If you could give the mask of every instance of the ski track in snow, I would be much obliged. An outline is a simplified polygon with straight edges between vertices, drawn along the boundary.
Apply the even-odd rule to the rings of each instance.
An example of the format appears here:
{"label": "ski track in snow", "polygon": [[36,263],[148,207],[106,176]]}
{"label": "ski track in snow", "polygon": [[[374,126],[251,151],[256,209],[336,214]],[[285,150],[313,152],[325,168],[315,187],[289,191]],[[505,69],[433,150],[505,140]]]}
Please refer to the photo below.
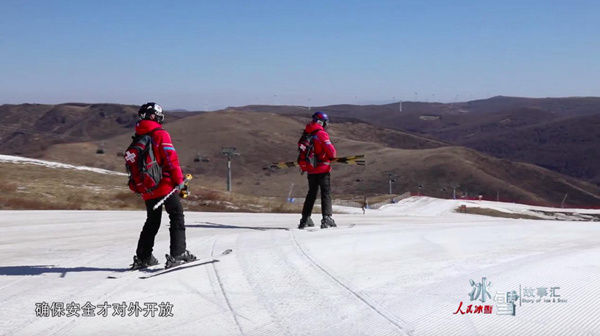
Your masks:
{"label": "ski track in snow", "polygon": [[[213,256],[228,248],[234,251],[216,262],[180,270],[145,280],[138,279],[140,272],[122,273],[130,263],[145,216],[145,211],[0,211],[0,254],[4,256],[0,271],[0,335],[94,335],[98,334],[195,335],[496,335],[600,335],[600,312],[596,308],[600,286],[600,223],[516,220],[453,213],[459,202],[413,197],[394,205],[362,214],[336,215],[340,228],[309,231],[295,230],[298,214],[186,213],[188,249],[200,258]],[[483,315],[454,315],[460,301],[469,304],[470,279],[478,281],[484,276],[491,280],[494,291],[511,290],[520,286],[560,286],[560,294],[568,303],[517,306],[517,316]],[[35,302],[75,302],[83,305],[87,300],[93,304],[127,302],[171,302],[174,306],[174,318],[114,317],[35,317]],[[154,252],[162,263],[169,244],[168,218],[165,214]],[[493,203],[507,211],[521,211],[523,206]],[[218,225],[198,225],[194,223],[222,223]],[[123,275],[115,279],[105,279],[114,274]]]}
{"label": "ski track in snow", "polygon": [[[212,263],[212,267],[220,289],[228,308],[232,315],[234,321],[240,333],[240,335],[244,335],[242,328],[238,319],[238,315],[232,306],[229,298],[227,293],[225,289],[217,268],[216,263]],[[215,239],[213,243],[210,255],[215,257],[215,248],[217,240]]]}
{"label": "ski track in snow", "polygon": [[407,330],[406,323],[402,321],[399,321],[398,317],[391,316],[389,312],[383,312],[382,308],[378,308],[373,304],[371,303],[362,295],[353,290],[337,277],[335,276],[312,258],[299,243],[292,231],[291,235],[296,246],[303,255],[316,267],[323,272],[328,276],[335,282],[345,289],[365,304],[370,308],[387,320],[395,326],[402,332],[411,335],[411,333]]}

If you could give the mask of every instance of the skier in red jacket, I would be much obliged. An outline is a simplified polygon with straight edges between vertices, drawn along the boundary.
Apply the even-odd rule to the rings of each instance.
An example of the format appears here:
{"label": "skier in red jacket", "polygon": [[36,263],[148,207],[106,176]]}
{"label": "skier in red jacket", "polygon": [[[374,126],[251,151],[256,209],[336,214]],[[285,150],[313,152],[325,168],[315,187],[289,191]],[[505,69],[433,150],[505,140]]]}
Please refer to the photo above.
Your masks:
{"label": "skier in red jacket", "polygon": [[329,119],[326,113],[320,112],[315,112],[312,117],[312,121],[306,125],[305,132],[314,135],[314,153],[316,157],[317,166],[307,172],[308,176],[309,189],[303,206],[302,215],[298,228],[301,229],[308,227],[314,226],[311,215],[317,193],[320,187],[321,195],[321,205],[322,213],[321,228],[333,227],[337,226],[332,218],[332,203],[330,191],[330,180],[331,162],[336,156],[336,151],[325,129],[327,128]]}
{"label": "skier in red jacket", "polygon": [[[132,268],[142,268],[158,264],[158,260],[152,254],[155,237],[161,224],[162,206],[153,211],[153,208],[162,198],[170,193],[174,188],[185,189],[183,174],[179,163],[178,156],[172,143],[169,133],[160,127],[164,119],[164,114],[160,105],[150,102],[141,106],[138,112],[139,120],[135,127],[136,135],[150,134],[152,138],[152,144],[156,159],[162,170],[162,177],[157,187],[151,191],[141,194],[146,206],[147,218],[140,235]],[[197,258],[186,250],[186,241],[183,208],[176,192],[164,201],[164,206],[170,218],[170,255],[179,263],[192,261]]]}

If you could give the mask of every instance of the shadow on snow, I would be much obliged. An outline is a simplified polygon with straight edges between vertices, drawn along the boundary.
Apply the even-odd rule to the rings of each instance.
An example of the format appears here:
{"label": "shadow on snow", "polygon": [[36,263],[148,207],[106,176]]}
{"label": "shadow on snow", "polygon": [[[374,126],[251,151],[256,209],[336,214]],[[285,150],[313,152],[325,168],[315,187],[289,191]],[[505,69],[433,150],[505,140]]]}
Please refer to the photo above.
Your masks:
{"label": "shadow on snow", "polygon": [[203,228],[226,229],[246,229],[263,231],[270,230],[284,230],[288,231],[290,229],[286,227],[262,227],[242,226],[230,225],[222,224],[207,222],[197,222],[201,224],[189,224],[185,226],[188,228]]}
{"label": "shadow on snow", "polygon": [[129,270],[129,268],[113,268],[91,267],[56,267],[53,265],[25,265],[23,266],[0,266],[0,275],[15,276],[34,276],[49,273],[56,273],[61,274],[61,277],[65,277],[66,274],[72,272],[124,272]]}
{"label": "shadow on snow", "polygon": [[[114,268],[92,267],[56,267],[53,265],[26,265],[22,266],[0,266],[0,276],[38,276],[44,274],[51,274],[53,273],[60,274],[61,279],[65,277],[67,273],[76,272],[112,272],[121,273],[131,271],[131,268]],[[173,269],[164,271],[166,270],[164,268],[158,269],[141,269],[135,270],[140,272],[150,274],[146,277],[151,277],[157,275],[169,273],[173,271],[179,270],[210,264],[219,261],[216,259],[200,263],[191,263],[190,265],[174,267]]]}

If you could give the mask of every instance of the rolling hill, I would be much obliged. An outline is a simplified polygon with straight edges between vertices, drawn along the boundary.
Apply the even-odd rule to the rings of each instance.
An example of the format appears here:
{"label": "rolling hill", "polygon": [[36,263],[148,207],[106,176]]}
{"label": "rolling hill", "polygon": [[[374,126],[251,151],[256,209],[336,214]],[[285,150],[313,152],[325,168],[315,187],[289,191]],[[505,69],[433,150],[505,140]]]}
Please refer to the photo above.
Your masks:
{"label": "rolling hill", "polygon": [[[358,120],[382,127],[404,131],[460,146],[465,146],[501,158],[531,163],[596,184],[600,184],[600,155],[598,155],[598,121],[600,117],[600,98],[594,97],[550,98],[526,98],[497,96],[487,99],[450,104],[434,103],[408,102],[380,105],[339,105],[312,107],[312,111],[321,110],[329,113],[334,122],[348,120]],[[299,106],[246,106],[234,109],[240,111],[265,111],[287,115],[309,115],[308,108]]]}
{"label": "rolling hill", "polygon": [[[95,150],[102,145],[102,140],[108,137],[123,133],[133,128],[137,119],[138,106],[129,105],[109,104],[66,103],[55,105],[32,104],[10,105],[0,105],[0,140],[5,144],[1,154],[37,156],[52,144],[86,141],[95,141]],[[171,113],[167,112],[169,122],[187,116],[194,114],[192,113],[175,112]]]}
{"label": "rolling hill", "polygon": [[[388,172],[397,176],[393,189],[397,192],[412,191],[434,196],[449,197],[454,186],[459,193],[473,197],[480,194],[489,199],[501,198],[506,200],[559,205],[564,195],[568,193],[568,205],[593,206],[600,202],[600,191],[598,187],[533,165],[502,160],[461,147],[399,131],[381,128],[364,123],[343,122],[333,124],[330,133],[340,156],[363,153],[367,155],[368,166],[337,166],[334,170],[333,192],[338,197],[350,198],[364,195],[385,194],[388,190]],[[233,190],[245,194],[286,197],[291,187],[295,197],[303,197],[306,191],[306,180],[295,169],[267,172],[262,168],[272,162],[296,159],[295,145],[306,120],[269,113],[240,111],[203,113],[174,121],[167,125],[180,156],[184,170],[198,175],[197,183],[212,189],[221,190],[225,187],[226,162],[220,151],[223,146],[235,146],[240,153],[233,163]],[[42,154],[45,159],[100,167],[115,170],[123,169],[123,160],[115,154],[128,146],[130,133],[104,139],[106,151],[104,155],[95,154],[93,142],[68,143],[52,145]],[[201,155],[205,161],[195,162],[196,155]]]}

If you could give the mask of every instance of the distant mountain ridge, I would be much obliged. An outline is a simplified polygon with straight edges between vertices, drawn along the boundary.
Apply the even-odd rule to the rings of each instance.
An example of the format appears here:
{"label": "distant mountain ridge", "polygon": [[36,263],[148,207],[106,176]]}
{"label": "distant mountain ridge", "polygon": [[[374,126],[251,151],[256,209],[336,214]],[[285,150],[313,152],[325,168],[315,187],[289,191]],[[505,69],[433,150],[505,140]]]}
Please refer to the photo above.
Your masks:
{"label": "distant mountain ridge", "polygon": [[600,97],[534,98],[525,98],[498,96],[493,98],[457,103],[438,103],[406,102],[381,105],[337,105],[312,107],[286,106],[246,106],[233,109],[239,111],[262,111],[287,115],[309,115],[311,111],[321,110],[329,114],[334,123],[338,120],[360,120],[378,126],[404,131],[461,146],[466,146],[494,156],[536,164],[564,174],[589,181],[600,185],[599,125],[600,105]]}
{"label": "distant mountain ridge", "polygon": [[[139,106],[130,105],[108,104],[64,103],[56,105],[34,104],[8,105],[0,105],[0,140],[4,143],[3,154],[20,155],[30,155],[43,151],[52,144],[60,143],[86,141],[96,141],[99,145],[105,138],[128,131],[133,128],[137,120],[137,113]],[[166,112],[168,116],[167,121],[173,121],[194,114],[187,112]]]}
{"label": "distant mountain ridge", "polygon": [[[242,155],[233,161],[234,190],[248,194],[285,197],[291,188],[295,197],[302,197],[306,190],[305,176],[301,176],[293,169],[271,172],[261,169],[273,161],[294,160],[297,154],[295,144],[311,113],[319,109],[332,114],[331,135],[340,155],[367,154],[367,167],[337,166],[334,170],[334,194],[345,195],[383,194],[388,190],[388,174],[395,174],[394,191],[421,192],[430,196],[449,197],[453,188],[472,197],[480,194],[489,199],[499,197],[504,200],[550,204],[559,204],[568,193],[567,205],[593,206],[600,203],[600,190],[597,186],[529,164],[495,158],[457,145],[463,141],[470,146],[481,146],[485,152],[508,147],[507,153],[523,153],[523,161],[541,158],[532,156],[539,143],[545,140],[549,147],[541,147],[540,156],[551,163],[561,163],[554,158],[571,151],[575,157],[569,166],[546,166],[553,169],[572,169],[575,162],[579,162],[581,171],[594,173],[585,160],[578,160],[572,146],[586,148],[590,143],[597,143],[593,130],[596,116],[588,108],[583,112],[556,108],[551,112],[535,107],[524,107],[507,111],[469,112],[458,106],[423,103],[405,103],[401,111],[398,104],[371,106],[338,105],[333,107],[313,108],[294,106],[247,106],[212,112],[177,112],[168,114],[166,127],[171,133],[185,171],[198,175],[197,183],[219,190],[225,183],[225,162],[220,148],[224,146],[235,146]],[[56,161],[123,171],[123,159],[117,156],[130,141],[138,107],[129,105],[72,103],[56,105],[0,105],[0,138],[11,145],[0,150],[1,154],[17,154]],[[590,136],[577,143],[569,133],[580,131],[580,120],[584,121]],[[418,131],[404,132],[393,126],[395,122]],[[560,153],[552,153],[553,143],[559,140],[568,147],[557,147]],[[105,150],[105,155],[95,154],[100,142]],[[554,129],[565,137],[545,131]],[[565,127],[566,121],[573,122],[573,126]],[[204,159],[199,162],[195,160],[199,155]],[[504,151],[494,154],[501,157]],[[383,120],[375,115],[386,116]],[[525,132],[518,137],[516,132]]]}
{"label": "distant mountain ridge", "polygon": [[[399,131],[352,121],[333,124],[328,131],[340,155],[366,154],[367,166],[335,165],[333,172],[333,194],[345,198],[388,193],[388,173],[394,174],[393,192],[401,193],[407,191],[441,197],[451,197],[453,188],[461,195],[476,197],[480,194],[486,198],[543,204],[560,204],[565,194],[569,194],[567,205],[592,206],[600,203],[600,189],[596,186],[532,165],[499,159],[465,148]],[[270,171],[262,169],[272,162],[294,160],[297,155],[296,143],[305,124],[309,119],[257,112],[208,112],[177,120],[167,125],[184,171],[197,175],[196,183],[215,190],[224,190],[226,174],[226,161],[221,152],[222,147],[236,147],[240,155],[232,161],[233,191],[245,194],[286,197],[291,189],[293,197],[304,197],[307,188],[306,179],[297,169]],[[123,149],[130,139],[130,132],[104,140],[107,154],[97,156],[87,142],[59,144],[50,147],[43,153],[46,159],[118,170],[123,168],[123,159],[113,154]],[[195,160],[199,154],[202,158],[199,163]]]}

